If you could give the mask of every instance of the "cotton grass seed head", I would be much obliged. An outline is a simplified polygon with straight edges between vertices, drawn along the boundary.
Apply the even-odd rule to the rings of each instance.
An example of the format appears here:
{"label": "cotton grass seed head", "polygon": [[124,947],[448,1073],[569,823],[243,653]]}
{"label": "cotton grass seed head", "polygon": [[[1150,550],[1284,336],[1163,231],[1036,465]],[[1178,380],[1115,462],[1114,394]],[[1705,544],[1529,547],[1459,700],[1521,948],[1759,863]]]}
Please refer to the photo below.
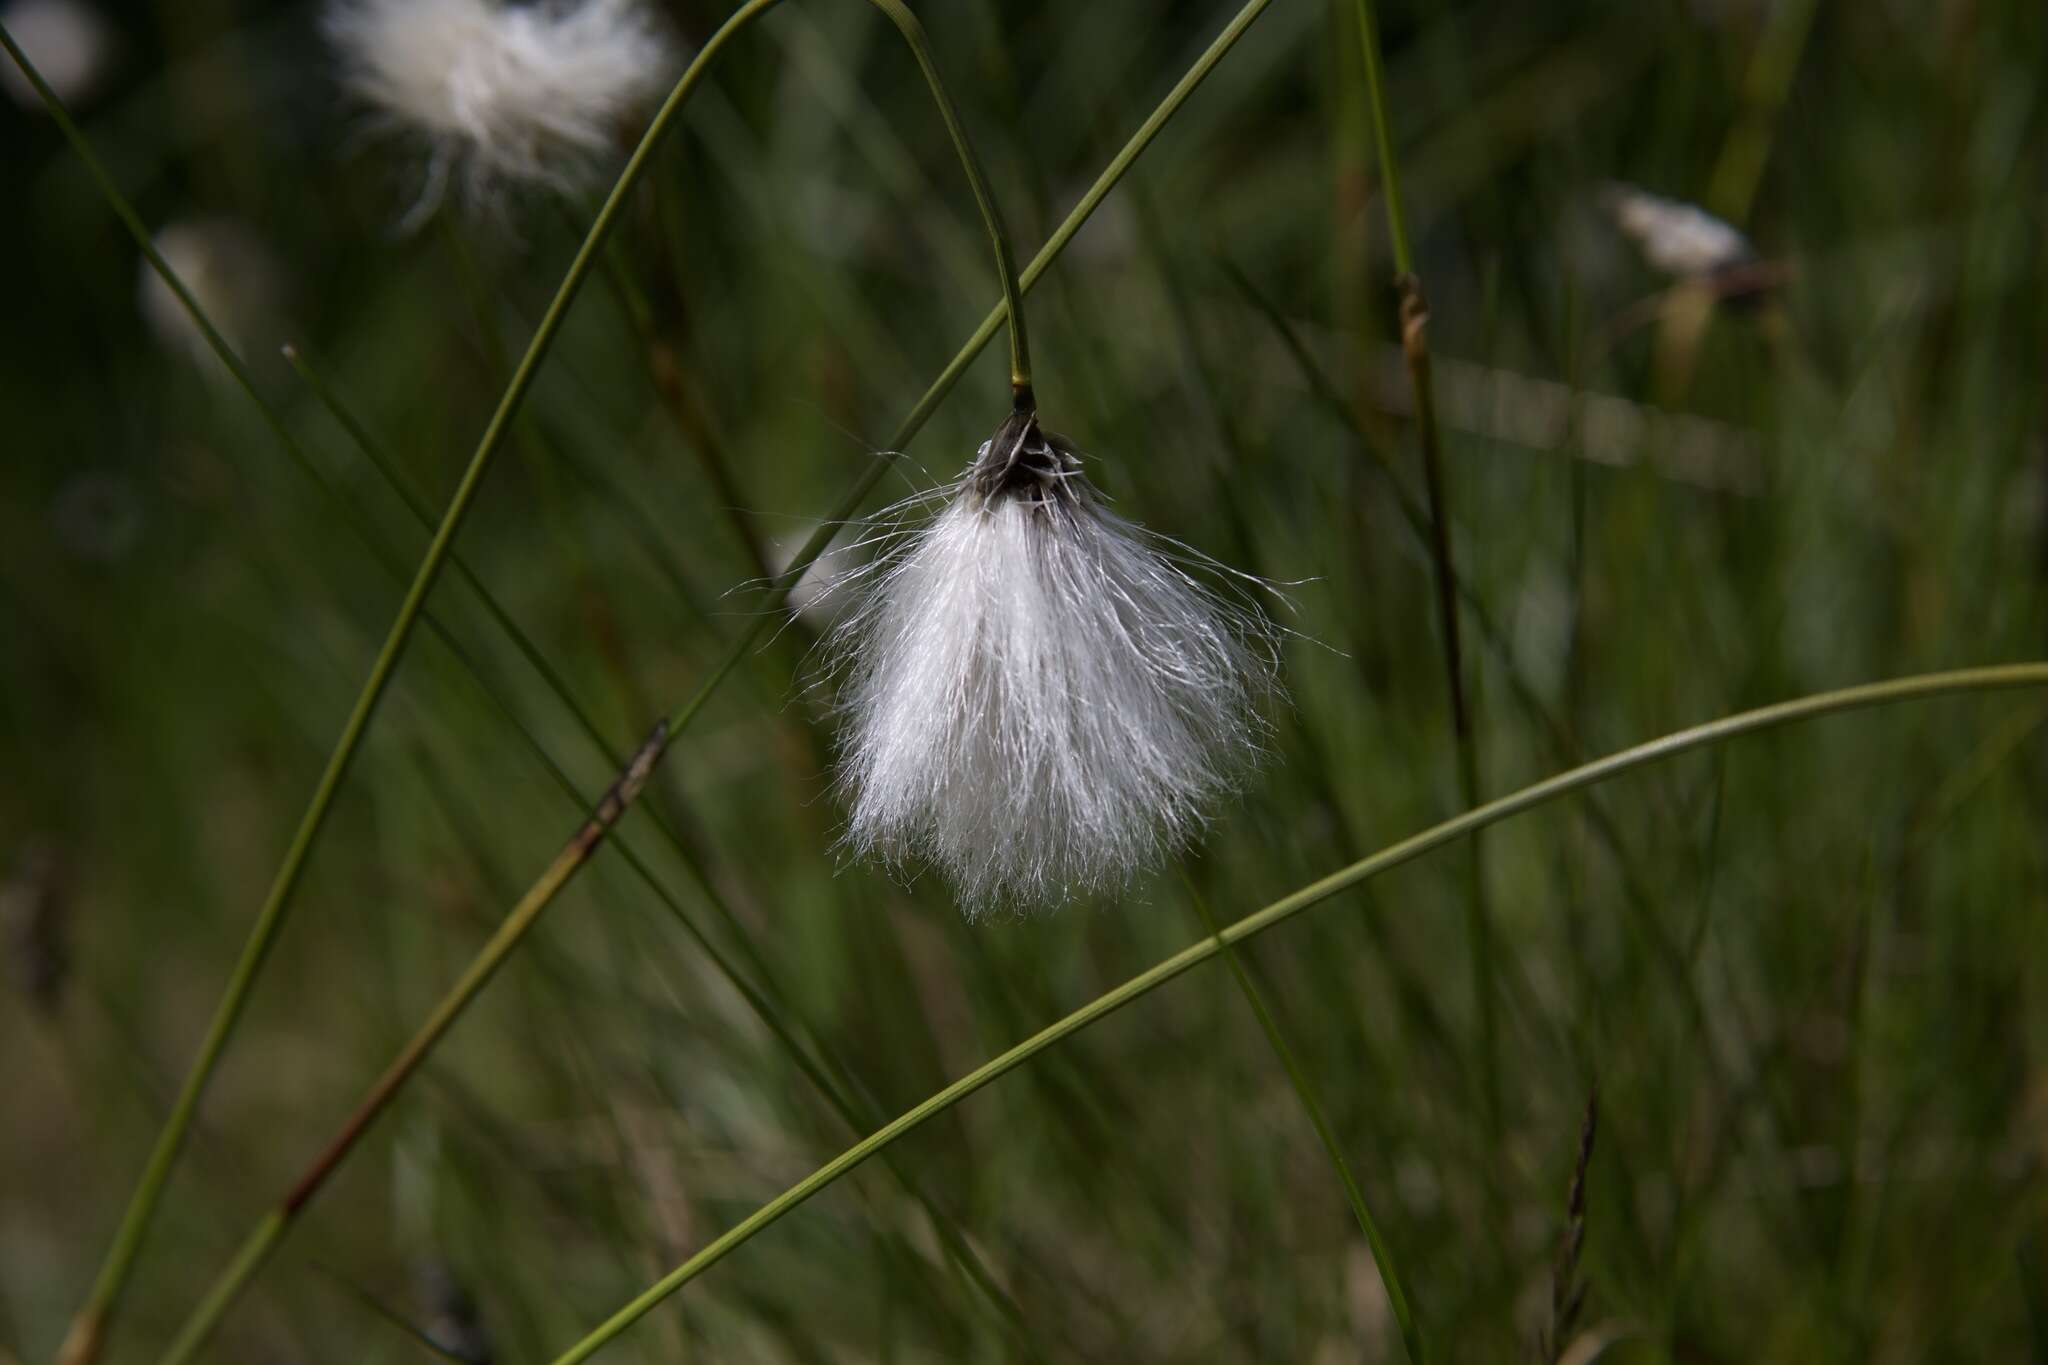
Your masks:
{"label": "cotton grass seed head", "polygon": [[858,587],[856,605],[826,643],[846,672],[840,786],[852,809],[844,845],[899,865],[919,860],[939,867],[956,887],[966,913],[1056,905],[1076,895],[1118,889],[1195,839],[1217,800],[1237,788],[1258,759],[1267,729],[1258,707],[1277,682],[1277,633],[1256,602],[1213,562],[1110,513],[1069,445],[1021,412],[1006,421],[957,482],[940,492],[941,510],[925,525],[883,533],[887,548]]}
{"label": "cotton grass seed head", "polygon": [[1621,232],[1632,240],[1652,268],[1680,278],[1704,278],[1754,261],[1755,253],[1747,238],[1733,226],[1690,203],[1662,197],[1626,184],[1607,185],[1603,197],[1608,212]]}
{"label": "cotton grass seed head", "polygon": [[408,221],[423,219],[437,207],[452,181],[475,202],[490,203],[506,186],[522,184],[567,189],[578,188],[617,141],[626,119],[657,99],[674,79],[675,48],[645,0],[537,0],[516,5],[493,0],[331,0],[324,22],[349,90],[373,109],[381,123],[419,139],[427,156],[422,186]]}

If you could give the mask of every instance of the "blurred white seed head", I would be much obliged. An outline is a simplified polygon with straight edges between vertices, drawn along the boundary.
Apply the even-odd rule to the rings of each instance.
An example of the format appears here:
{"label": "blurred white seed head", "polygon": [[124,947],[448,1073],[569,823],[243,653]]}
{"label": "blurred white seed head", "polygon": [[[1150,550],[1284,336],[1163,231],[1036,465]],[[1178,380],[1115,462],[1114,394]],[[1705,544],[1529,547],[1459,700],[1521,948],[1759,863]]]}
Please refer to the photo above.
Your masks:
{"label": "blurred white seed head", "polygon": [[[832,540],[789,589],[785,606],[815,631],[825,631],[842,619],[849,608],[848,595],[835,590],[857,572],[862,562],[862,550],[843,535]],[[771,558],[779,573],[786,572],[818,527],[809,524],[802,532],[775,538],[771,545]]]}
{"label": "blurred white seed head", "polygon": [[[274,348],[283,338],[287,275],[261,235],[237,220],[216,217],[176,221],[163,227],[154,238],[154,246],[230,346],[246,361]],[[206,372],[224,379],[229,377],[186,308],[146,258],[138,262],[138,309],[160,343],[180,352]]]}
{"label": "blurred white seed head", "polygon": [[896,863],[928,861],[951,878],[967,913],[1055,905],[1073,896],[1118,888],[1195,839],[1216,799],[1236,789],[1259,758],[1267,730],[1258,703],[1277,688],[1277,631],[1248,593],[1210,588],[1188,571],[1230,574],[1194,552],[1155,537],[1106,510],[1068,444],[1022,414],[1008,419],[959,480],[939,493],[943,508],[926,526],[883,533],[888,548],[859,583],[854,610],[827,640],[828,653],[846,669],[840,787],[852,806],[845,846]]}
{"label": "blurred white seed head", "polygon": [[1634,242],[1650,265],[1659,271],[1683,278],[1705,277],[1754,260],[1755,252],[1747,238],[1734,227],[1691,204],[1655,195],[1631,186],[1616,184],[1607,187],[1602,198],[1617,227]]}
{"label": "blurred white seed head", "polygon": [[[111,66],[115,47],[113,30],[98,10],[81,0],[12,0],[0,7],[0,21],[48,85],[67,106],[81,103],[95,93]],[[0,85],[22,107],[39,112],[45,109],[40,95],[24,73],[4,52],[0,52]]]}
{"label": "blurred white seed head", "polygon": [[673,79],[677,49],[645,0],[536,0],[518,5],[495,0],[330,0],[324,24],[350,91],[370,106],[382,124],[420,140],[426,157],[422,188],[408,220],[415,222],[434,212],[452,181],[479,203],[513,183],[575,189],[617,144],[627,119],[663,94]]}

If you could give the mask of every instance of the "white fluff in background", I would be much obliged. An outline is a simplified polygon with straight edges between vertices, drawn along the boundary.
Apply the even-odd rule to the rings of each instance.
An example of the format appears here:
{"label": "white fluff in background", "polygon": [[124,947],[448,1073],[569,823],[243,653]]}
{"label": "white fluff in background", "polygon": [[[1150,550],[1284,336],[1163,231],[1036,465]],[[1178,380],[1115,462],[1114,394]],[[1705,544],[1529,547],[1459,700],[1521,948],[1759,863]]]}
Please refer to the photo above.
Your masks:
{"label": "white fluff in background", "polygon": [[[224,339],[245,363],[260,355],[273,355],[285,332],[283,319],[290,290],[286,271],[263,237],[247,224],[231,218],[210,217],[175,221],[159,229],[153,245]],[[145,258],[138,263],[137,305],[144,321],[162,344],[187,356],[202,371],[222,382],[231,379],[183,303]]]}
{"label": "white fluff in background", "polygon": [[[113,29],[97,9],[81,0],[10,0],[0,6],[0,22],[59,99],[68,105],[79,105],[97,92],[111,65],[116,44]],[[39,92],[4,50],[0,50],[0,87],[23,108],[39,113],[45,109]]]}
{"label": "white fluff in background", "polygon": [[845,846],[896,863],[923,859],[951,878],[967,913],[1055,905],[1079,894],[1117,889],[1197,837],[1215,800],[1237,788],[1260,755],[1266,730],[1257,704],[1277,686],[1277,631],[1248,595],[1226,600],[1183,568],[1227,571],[1108,512],[1065,442],[1041,435],[1034,420],[1012,419],[944,496],[945,506],[926,527],[884,534],[893,544],[862,581],[856,607],[826,643],[847,672],[840,784],[852,807]]}
{"label": "white fluff in background", "polygon": [[1684,278],[1706,277],[1755,259],[1750,241],[1733,226],[1689,203],[1661,197],[1627,185],[1608,185],[1604,196],[1607,208],[1619,229],[1631,239],[1653,267],[1668,274]]}
{"label": "white fluff in background", "polygon": [[[842,532],[806,569],[789,588],[784,605],[814,631],[825,632],[844,618],[850,607],[846,594],[835,591],[841,583],[858,574],[863,562],[863,551]],[[785,573],[817,528],[813,523],[801,533],[777,537],[770,545],[770,559]]]}
{"label": "white fluff in background", "polygon": [[615,143],[626,119],[664,95],[675,76],[676,51],[645,0],[546,0],[514,5],[492,0],[332,0],[324,26],[341,59],[345,83],[388,124],[423,138],[427,148],[426,180],[411,218],[423,217],[438,205],[451,179],[480,201],[508,182],[573,189]]}

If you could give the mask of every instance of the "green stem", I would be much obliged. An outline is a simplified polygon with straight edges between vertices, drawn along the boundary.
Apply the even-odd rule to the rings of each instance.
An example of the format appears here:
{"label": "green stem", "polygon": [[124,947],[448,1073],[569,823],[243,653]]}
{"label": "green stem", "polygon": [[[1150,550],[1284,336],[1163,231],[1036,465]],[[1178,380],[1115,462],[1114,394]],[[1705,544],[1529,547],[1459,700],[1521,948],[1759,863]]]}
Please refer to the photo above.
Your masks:
{"label": "green stem", "polygon": [[262,1219],[237,1251],[228,1269],[209,1289],[167,1351],[165,1360],[189,1360],[203,1344],[207,1329],[223,1314],[242,1286],[268,1259],[289,1226],[289,1215],[274,1209]]}
{"label": "green stem", "polygon": [[1713,168],[1704,200],[1707,209],[1739,227],[1748,218],[1779,121],[1818,10],[1818,0],[1796,0],[1774,8],[1745,74],[1742,93],[1743,109],[1722,147]]}
{"label": "green stem", "polygon": [[1397,274],[1409,274],[1413,270],[1400,191],[1398,165],[1394,155],[1384,93],[1385,81],[1376,24],[1371,0],[1355,0],[1367,82],[1367,90],[1389,226],[1393,260]]}
{"label": "green stem", "polygon": [[[1430,519],[1429,537],[1435,605],[1451,714],[1459,792],[1466,808],[1478,805],[1481,792],[1478,741],[1466,687],[1448,502],[1427,337],[1428,304],[1410,252],[1384,90],[1384,72],[1371,0],[1356,0],[1356,12],[1400,301],[1400,336],[1412,392]],[[1479,1020],[1484,1105],[1489,1134],[1498,1139],[1501,1129],[1495,970],[1482,841],[1474,839],[1467,864],[1466,918],[1475,1005]]]}
{"label": "green stem", "polygon": [[[738,28],[780,0],[748,0],[705,45],[652,120],[574,258],[486,428],[406,594],[342,730],[235,965],[191,1069],[157,1139],[89,1297],[73,1325],[60,1358],[67,1365],[85,1365],[96,1358],[198,1106],[279,930],[311,851],[468,510],[517,411],[626,200],[650,164],[654,150],[716,52]],[[245,368],[156,250],[146,230],[58,98],[3,28],[0,43],[36,88],[62,132],[151,264],[193,317],[210,346],[244,388],[255,393]],[[290,437],[266,406],[266,416],[286,439]]]}
{"label": "green stem", "polygon": [[1829,714],[1944,695],[2048,686],[2048,661],[1919,675],[1812,695],[1738,714],[1664,736],[1551,777],[1441,823],[1356,862],[1249,915],[1123,983],[939,1091],[780,1194],[681,1264],[559,1357],[553,1365],[572,1365],[588,1359],[660,1302],[760,1232],[892,1143],[1042,1052],[1220,953],[1353,886],[1501,821],[1647,765],[1759,731]]}
{"label": "green stem", "polygon": [[1292,1084],[1335,1169],[1379,1271],[1410,1365],[1424,1365],[1426,1356],[1407,1293],[1389,1247],[1381,1235],[1310,1078],[1284,1036],[1233,945],[1224,936],[1209,905],[1189,878],[1183,880],[1203,927],[1217,945],[1234,978]]}
{"label": "green stem", "polygon": [[938,73],[922,25],[900,0],[869,0],[895,24],[909,46],[923,74],[970,184],[995,254],[1008,319],[1012,389],[1020,409],[1031,405],[1031,376],[1021,290],[1009,240],[984,171],[968,137],[956,107]]}

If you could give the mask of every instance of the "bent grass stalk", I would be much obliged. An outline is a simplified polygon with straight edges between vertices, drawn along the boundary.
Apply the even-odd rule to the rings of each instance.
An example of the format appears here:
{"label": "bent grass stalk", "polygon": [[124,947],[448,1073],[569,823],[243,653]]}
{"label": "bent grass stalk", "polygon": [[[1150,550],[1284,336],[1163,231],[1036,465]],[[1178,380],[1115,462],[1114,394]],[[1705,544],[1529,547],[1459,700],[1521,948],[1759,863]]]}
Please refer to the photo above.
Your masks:
{"label": "bent grass stalk", "polygon": [[556,1359],[552,1365],[576,1365],[597,1353],[655,1306],[789,1212],[907,1134],[1040,1053],[1224,951],[1352,887],[1509,818],[1641,767],[1758,731],[1831,714],[1933,697],[2048,685],[2048,662],[2030,662],[1925,674],[1815,694],[1745,712],[1672,733],[1556,775],[1464,813],[1385,848],[1244,917],[1098,997],[931,1096],[765,1204],[650,1287]]}
{"label": "bent grass stalk", "polygon": [[[235,965],[196,1058],[159,1135],[87,1302],[73,1324],[59,1358],[67,1365],[86,1365],[95,1359],[198,1106],[284,919],[293,893],[339,789],[485,474],[626,200],[651,162],[651,155],[717,51],[738,28],[779,0],[749,0],[709,39],[654,116],[580,246],[483,433],[345,723]],[[167,268],[59,98],[3,29],[0,44],[29,78],[65,137],[160,274],[170,281],[182,304],[197,316],[195,301]],[[200,327],[217,354],[232,354],[208,322]],[[242,386],[254,390],[238,361],[228,365]]]}
{"label": "bent grass stalk", "polygon": [[924,76],[970,184],[994,250],[1007,313],[1010,344],[1011,385],[1016,406],[1021,410],[1031,407],[1032,393],[1027,337],[1014,257],[998,206],[954,104],[937,71],[922,25],[900,0],[871,0],[896,26],[910,48]]}
{"label": "bent grass stalk", "polygon": [[1206,899],[1184,874],[1183,882],[1201,923],[1217,946],[1275,1055],[1281,1063],[1333,1165],[1373,1257],[1411,1365],[1425,1365],[1425,1350],[1406,1291],[1391,1251],[1371,1213],[1310,1078],[1290,1046],[1234,946],[1224,936]]}
{"label": "bent grass stalk", "polygon": [[[363,1108],[323,1159],[320,1177],[304,1183],[309,1199],[425,1059],[444,1033],[587,858],[564,861],[568,850],[525,894],[403,1053],[406,1069],[393,1068],[375,1089],[376,1106]],[[1029,291],[1179,108],[1270,4],[1272,0],[1248,0],[1144,121],[1015,281],[1017,298]],[[787,594],[894,464],[886,456],[876,458],[769,588],[755,620],[688,698],[671,712],[657,731],[664,738],[648,759],[650,768],[774,624],[774,614]],[[188,1361],[283,1237],[292,1215],[281,1208],[267,1215],[198,1305],[164,1359],[166,1363]],[[1007,300],[993,308],[889,438],[888,453],[898,452],[912,440],[1010,314]],[[764,10],[778,0],[759,0],[730,19],[696,59],[701,63],[743,17]],[[664,112],[677,102],[673,93]]]}
{"label": "bent grass stalk", "polygon": [[[1428,306],[1410,251],[1400,193],[1399,173],[1386,106],[1382,57],[1371,0],[1355,0],[1367,88],[1400,301],[1399,314],[1401,343],[1410,379],[1430,517],[1429,547],[1432,559],[1435,600],[1453,727],[1460,794],[1467,809],[1479,805],[1480,793],[1478,747],[1465,681],[1447,501],[1427,339]],[[1481,1064],[1488,1131],[1498,1138],[1501,1124],[1492,932],[1481,840],[1473,839],[1468,862],[1468,932],[1474,994],[1481,1035]]]}

